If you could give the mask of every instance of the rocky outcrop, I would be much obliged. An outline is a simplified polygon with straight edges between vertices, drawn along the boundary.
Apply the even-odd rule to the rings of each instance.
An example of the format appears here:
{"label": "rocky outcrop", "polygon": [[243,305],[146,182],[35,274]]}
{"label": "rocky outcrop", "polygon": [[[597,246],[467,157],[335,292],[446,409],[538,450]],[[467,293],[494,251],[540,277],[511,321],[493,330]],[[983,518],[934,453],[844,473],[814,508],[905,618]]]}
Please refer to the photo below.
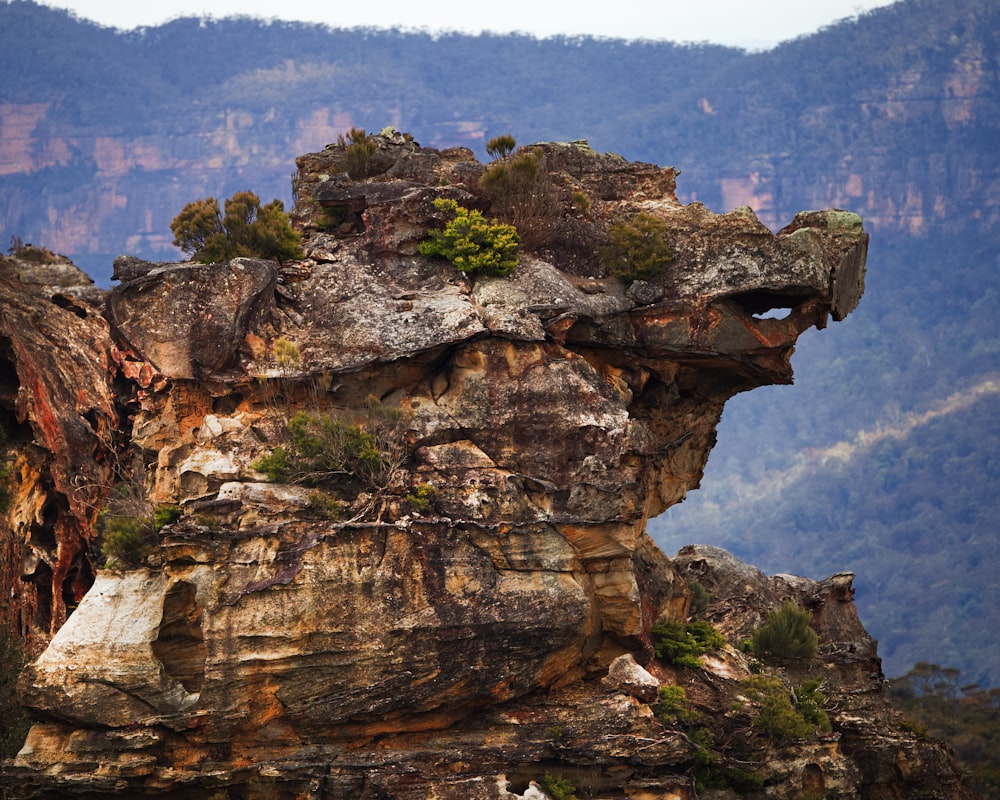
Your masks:
{"label": "rocky outcrop", "polygon": [[[878,658],[850,603],[850,580],[767,579],[714,554],[668,559],[644,534],[645,521],[697,487],[725,399],[758,385],[791,381],[790,354],[801,331],[847,315],[862,292],[867,238],[857,217],[840,211],[805,213],[775,237],[745,208],[721,216],[675,200],[673,171],[595,153],[584,143],[534,145],[558,209],[510,278],[469,278],[443,260],[421,257],[416,246],[441,221],[437,196],[489,210],[478,181],[483,169],[466,150],[433,151],[387,129],[359,180],[348,178],[343,146],[300,158],[295,219],[306,235],[306,259],[281,266],[245,259],[203,266],[122,264],[123,282],[108,296],[109,339],[89,338],[96,364],[128,381],[132,393],[97,413],[106,422],[126,410],[130,451],[116,450],[134,470],[122,470],[149,505],[179,508],[134,569],[102,569],[84,599],[21,679],[22,698],[37,720],[6,776],[28,796],[200,796],[217,789],[232,797],[397,798],[536,798],[548,772],[597,797],[694,798],[696,773],[709,754],[704,736],[656,711],[659,686],[683,685],[705,728],[720,732],[711,758],[752,760],[760,797],[887,797],[905,790],[912,774],[953,797],[965,796],[946,752],[906,734],[881,697]],[[753,665],[737,647],[753,625],[787,596],[809,607],[822,649],[808,672],[822,675],[837,703],[833,732],[778,744],[755,732],[750,711],[731,712]],[[665,222],[673,258],[663,271],[638,282],[615,279],[597,256],[611,223],[643,212]],[[713,592],[709,613],[729,642],[695,671],[672,668],[654,657],[654,626],[688,619],[694,578]],[[783,319],[763,318],[773,307],[789,310]],[[36,412],[22,403],[22,425]]]}

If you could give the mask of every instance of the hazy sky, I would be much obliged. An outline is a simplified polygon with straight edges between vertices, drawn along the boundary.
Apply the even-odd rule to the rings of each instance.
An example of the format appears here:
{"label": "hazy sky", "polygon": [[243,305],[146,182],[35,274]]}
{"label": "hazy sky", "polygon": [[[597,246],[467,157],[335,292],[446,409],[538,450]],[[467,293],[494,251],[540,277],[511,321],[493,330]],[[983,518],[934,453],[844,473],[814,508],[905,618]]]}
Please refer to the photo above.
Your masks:
{"label": "hazy sky", "polygon": [[750,48],[768,47],[878,6],[889,5],[891,0],[662,0],[581,0],[559,3],[528,0],[329,0],[142,0],[49,0],[44,4],[73,10],[78,16],[120,28],[154,25],[179,16],[224,16],[239,15],[326,23],[335,27],[374,26],[476,32],[487,30],[502,32],[519,31],[541,36],[586,34],[630,39],[641,38],[688,42],[707,41]]}

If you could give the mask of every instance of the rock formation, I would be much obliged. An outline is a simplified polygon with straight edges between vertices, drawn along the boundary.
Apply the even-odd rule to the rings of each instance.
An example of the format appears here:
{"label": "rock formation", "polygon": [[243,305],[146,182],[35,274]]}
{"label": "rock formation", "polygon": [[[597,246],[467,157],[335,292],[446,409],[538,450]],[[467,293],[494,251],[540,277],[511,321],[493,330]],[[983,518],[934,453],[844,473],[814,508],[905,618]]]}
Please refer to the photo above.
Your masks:
{"label": "rock formation", "polygon": [[[386,129],[360,170],[343,145],[299,158],[294,220],[304,234],[307,258],[285,266],[248,258],[212,265],[121,263],[102,318],[81,292],[57,288],[12,258],[0,276],[4,449],[14,468],[2,540],[22,580],[4,574],[4,588],[19,587],[22,632],[52,641],[21,677],[21,694],[36,721],[20,754],[5,766],[6,779],[24,796],[487,798],[539,797],[537,786],[567,780],[583,798],[837,797],[968,797],[947,750],[910,733],[884,701],[878,654],[854,613],[847,574],[818,583],[788,576],[769,578],[717,551],[692,548],[669,560],[644,533],[645,522],[697,487],[724,403],[736,392],[791,380],[790,356],[799,333],[850,313],[862,293],[867,239],[858,217],[841,211],[807,212],[775,236],[745,207],[720,216],[676,200],[673,170],[597,154],[583,142],[532,146],[547,201],[527,216],[534,244],[509,278],[468,277],[443,259],[420,256],[417,245],[444,222],[435,197],[489,211],[479,180],[484,169],[466,149],[436,151]],[[791,739],[761,732],[742,680],[762,669],[793,685],[821,676],[833,729]],[[666,223],[671,260],[660,273],[627,282],[611,275],[600,257],[610,224],[642,213]],[[809,610],[820,653],[806,665],[759,664],[739,647],[768,613],[790,599]],[[712,597],[700,613],[726,637],[696,668],[673,666],[656,657],[657,626],[691,617],[694,581]],[[91,570],[101,507],[126,509],[145,526],[165,518],[152,547]],[[661,686],[683,686],[690,704],[685,722],[663,711]],[[63,610],[94,580],[68,620]]]}

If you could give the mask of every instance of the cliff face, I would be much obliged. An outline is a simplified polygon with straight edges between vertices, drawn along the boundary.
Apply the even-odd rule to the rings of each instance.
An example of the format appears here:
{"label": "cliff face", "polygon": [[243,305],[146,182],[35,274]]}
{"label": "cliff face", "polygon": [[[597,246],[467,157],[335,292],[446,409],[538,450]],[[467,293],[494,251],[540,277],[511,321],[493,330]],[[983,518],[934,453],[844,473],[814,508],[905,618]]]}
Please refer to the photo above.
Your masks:
{"label": "cliff face", "polygon": [[[556,774],[591,797],[694,798],[698,766],[715,763],[716,796],[833,797],[967,796],[947,751],[908,732],[882,699],[878,655],[853,610],[850,575],[817,584],[788,576],[769,578],[717,551],[693,548],[673,563],[644,535],[645,522],[698,485],[724,402],[736,392],[791,379],[790,355],[800,332],[851,312],[862,292],[867,239],[857,216],[837,211],[804,213],[774,236],[745,208],[720,216],[675,200],[674,171],[597,154],[583,143],[535,146],[556,209],[511,277],[470,279],[442,260],[419,256],[416,245],[443,222],[435,197],[485,209],[480,164],[464,149],[435,151],[387,129],[360,180],[348,177],[346,152],[337,146],[300,158],[295,219],[306,235],[306,259],[282,266],[247,258],[214,265],[115,262],[122,283],[108,294],[104,321],[88,303],[89,289],[58,290],[21,262],[7,261],[3,278],[4,418],[14,473],[3,539],[30,584],[6,580],[28,594],[19,624],[37,637],[59,630],[21,679],[22,697],[37,721],[5,776],[27,796],[201,796],[216,788],[233,797],[396,798],[538,798],[530,783]],[[790,681],[821,675],[830,704],[833,731],[788,741],[761,733],[741,680],[760,668],[736,646],[786,598],[809,609],[821,652],[809,665],[777,670]],[[63,626],[65,603],[89,571],[97,508],[120,508],[125,496],[135,517],[170,507],[153,547],[130,568],[103,569]],[[663,273],[638,282],[615,279],[597,257],[611,223],[641,212],[666,222],[673,259]],[[712,595],[705,613],[729,641],[695,669],[673,668],[654,657],[653,626],[690,617],[693,579]],[[661,685],[681,685],[715,744],[655,709]],[[274,468],[278,455],[325,456],[296,472]],[[44,352],[68,353],[41,379]],[[771,308],[789,309],[785,319],[761,318]]]}

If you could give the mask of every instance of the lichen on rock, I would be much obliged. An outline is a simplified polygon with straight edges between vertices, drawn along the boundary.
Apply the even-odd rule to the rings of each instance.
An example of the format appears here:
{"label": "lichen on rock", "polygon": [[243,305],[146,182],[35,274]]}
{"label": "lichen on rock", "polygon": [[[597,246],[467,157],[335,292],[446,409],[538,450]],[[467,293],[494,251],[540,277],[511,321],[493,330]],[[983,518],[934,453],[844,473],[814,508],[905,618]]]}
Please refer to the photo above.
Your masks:
{"label": "lichen on rock", "polygon": [[[799,333],[853,310],[862,292],[867,239],[858,218],[846,212],[809,212],[775,236],[745,208],[721,215],[676,200],[674,170],[598,154],[579,143],[533,145],[529,152],[545,167],[559,213],[538,227],[512,276],[470,277],[416,248],[439,221],[435,198],[494,213],[478,182],[484,169],[467,150],[435,151],[389,129],[378,135],[363,178],[347,174],[345,143],[300,158],[294,221],[304,233],[305,260],[284,267],[245,258],[213,265],[121,263],[121,284],[109,292],[106,333],[85,339],[115,401],[78,412],[104,430],[121,414],[128,442],[96,442],[77,458],[83,471],[115,454],[139,466],[136,480],[150,505],[181,508],[140,570],[104,570],[46,650],[21,676],[22,696],[37,721],[6,774],[26,795],[197,797],[218,786],[249,797],[263,785],[277,797],[508,798],[531,795],[550,772],[598,797],[692,797],[709,761],[736,783],[735,762],[752,760],[771,797],[798,797],[805,787],[847,799],[901,791],[909,779],[884,773],[893,759],[916,750],[961,797],[955,766],[936,745],[906,739],[880,696],[878,656],[854,614],[849,582],[752,578],[753,596],[740,599],[726,559],[667,558],[645,534],[645,523],[698,485],[725,401],[737,392],[791,380],[790,355]],[[753,665],[737,648],[749,625],[787,596],[806,604],[822,644],[815,671],[840,703],[833,732],[782,745],[734,732],[727,715]],[[729,643],[688,673],[655,659],[651,631],[658,622],[687,622],[694,578],[714,592],[709,614]],[[16,322],[6,311],[3,407],[25,427],[13,450],[47,447],[46,474],[57,475],[69,452],[26,400],[28,367]],[[624,282],[599,257],[610,224],[642,213],[663,221],[671,257],[660,273]],[[721,732],[710,754],[705,736],[655,715],[658,685],[685,685],[700,727]],[[26,476],[10,519],[21,519],[40,490],[54,503],[62,484]],[[875,731],[893,727],[895,744],[879,744],[853,721],[860,691]],[[94,518],[68,504],[59,520],[76,520],[78,544],[92,541]],[[23,524],[8,533],[22,557],[32,538]],[[770,308],[790,309],[782,320],[762,317]],[[59,417],[77,407],[59,393]]]}

